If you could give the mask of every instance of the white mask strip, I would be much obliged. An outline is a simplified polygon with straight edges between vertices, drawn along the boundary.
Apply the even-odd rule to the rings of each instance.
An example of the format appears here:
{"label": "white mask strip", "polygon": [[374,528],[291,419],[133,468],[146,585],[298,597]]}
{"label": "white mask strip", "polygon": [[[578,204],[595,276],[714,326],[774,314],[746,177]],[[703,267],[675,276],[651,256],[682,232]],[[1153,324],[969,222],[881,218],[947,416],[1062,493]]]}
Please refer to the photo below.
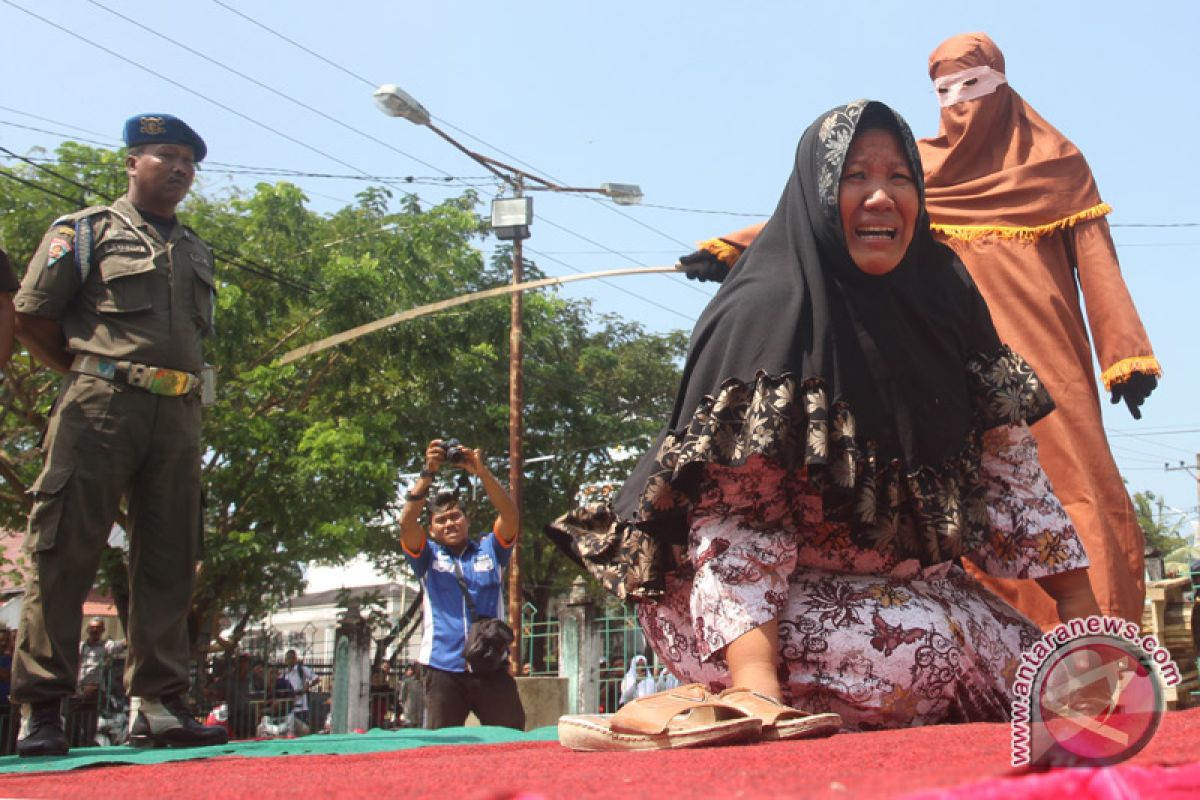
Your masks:
{"label": "white mask strip", "polygon": [[1007,82],[1005,74],[987,66],[977,66],[936,78],[933,82],[937,92],[939,105],[945,107],[958,103],[973,100],[991,94],[1001,85]]}

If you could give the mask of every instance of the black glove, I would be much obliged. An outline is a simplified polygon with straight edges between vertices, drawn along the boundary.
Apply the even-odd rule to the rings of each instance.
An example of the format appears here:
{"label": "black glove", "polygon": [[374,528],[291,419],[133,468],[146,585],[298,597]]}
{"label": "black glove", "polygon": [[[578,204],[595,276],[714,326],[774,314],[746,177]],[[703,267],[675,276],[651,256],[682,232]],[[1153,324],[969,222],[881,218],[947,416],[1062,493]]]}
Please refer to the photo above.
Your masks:
{"label": "black glove", "polygon": [[1135,372],[1122,382],[1113,385],[1111,389],[1111,403],[1116,404],[1123,399],[1134,419],[1141,419],[1140,407],[1157,385],[1157,380],[1155,376],[1145,373]]}
{"label": "black glove", "polygon": [[690,254],[679,258],[679,263],[685,267],[685,272],[688,279],[694,279],[702,282],[711,281],[721,283],[729,273],[729,267],[716,256],[706,250],[701,249]]}

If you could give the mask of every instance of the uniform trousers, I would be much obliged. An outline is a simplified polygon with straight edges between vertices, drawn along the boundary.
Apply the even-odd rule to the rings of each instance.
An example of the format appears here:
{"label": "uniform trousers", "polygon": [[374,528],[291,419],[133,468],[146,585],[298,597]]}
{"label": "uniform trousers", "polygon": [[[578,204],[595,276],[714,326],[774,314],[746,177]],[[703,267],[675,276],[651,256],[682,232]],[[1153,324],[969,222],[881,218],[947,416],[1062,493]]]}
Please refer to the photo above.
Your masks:
{"label": "uniform trousers", "polygon": [[123,496],[127,501],[130,594],[125,681],[129,696],[160,697],[188,690],[189,643],[186,620],[202,545],[200,465],[201,408],[198,396],[165,397],[93,376],[70,372],[64,379],[47,429],[45,468],[31,489],[34,498],[25,545],[30,562],[13,665],[12,701],[34,703],[59,699],[74,692],[77,674],[83,603],[91,587]]}

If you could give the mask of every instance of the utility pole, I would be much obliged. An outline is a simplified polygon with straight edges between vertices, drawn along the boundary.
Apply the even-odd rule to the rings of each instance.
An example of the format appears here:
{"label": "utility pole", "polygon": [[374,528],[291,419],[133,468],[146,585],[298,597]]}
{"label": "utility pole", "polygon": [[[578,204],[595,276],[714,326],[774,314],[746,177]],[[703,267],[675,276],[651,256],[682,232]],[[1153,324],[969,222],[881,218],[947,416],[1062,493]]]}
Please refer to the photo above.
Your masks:
{"label": "utility pole", "polygon": [[[1188,472],[1193,478],[1196,484],[1197,496],[1197,511],[1200,515],[1200,453],[1195,454],[1195,466],[1190,466],[1181,460],[1177,465],[1164,464],[1164,468],[1166,472],[1181,471]],[[1200,546],[1200,524],[1196,528],[1197,533],[1194,540]]]}
{"label": "utility pole", "polygon": [[[564,193],[593,193],[606,196],[622,206],[639,204],[643,193],[638,185],[607,183],[595,188],[564,186],[467,148],[433,123],[431,115],[420,102],[394,84],[384,84],[373,94],[375,102],[384,113],[427,128],[491,173],[511,190],[512,197],[495,199],[492,206],[492,229],[499,239],[513,242],[513,287],[523,283],[523,257],[522,240],[530,235],[529,227],[533,220],[532,201],[524,193],[535,190]],[[511,298],[509,375],[510,379],[509,492],[517,509],[518,532],[521,530],[523,468],[522,293],[515,289]],[[516,635],[511,655],[512,670],[518,677],[521,673],[521,644],[520,539],[518,535],[509,563],[508,616]]]}
{"label": "utility pole", "polygon": [[[523,523],[523,407],[523,314],[522,291],[512,293],[510,310],[509,409],[509,491],[517,511],[517,531],[521,532]],[[521,645],[523,641],[522,620],[522,596],[520,588],[520,554],[522,537],[518,535],[513,547],[509,564],[508,611],[510,625],[516,633],[511,661],[516,676],[521,676]],[[519,285],[523,280],[523,239],[517,236],[512,243],[512,284]],[[518,176],[513,188],[516,198],[523,195],[523,183]]]}

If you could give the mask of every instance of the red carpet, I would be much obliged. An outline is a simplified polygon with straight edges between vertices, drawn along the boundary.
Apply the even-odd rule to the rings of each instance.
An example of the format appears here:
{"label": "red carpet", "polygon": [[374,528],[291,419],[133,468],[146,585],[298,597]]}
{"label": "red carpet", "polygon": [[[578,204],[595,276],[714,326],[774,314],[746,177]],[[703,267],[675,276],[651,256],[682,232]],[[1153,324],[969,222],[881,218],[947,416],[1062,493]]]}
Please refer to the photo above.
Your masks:
{"label": "red carpet", "polygon": [[1154,740],[1129,763],[1100,770],[1061,770],[1026,775],[1009,768],[1009,728],[1002,724],[944,726],[861,734],[842,734],[825,740],[650,753],[575,753],[546,742],[464,746],[434,746],[400,752],[361,755],[207,759],[150,766],[119,766],[69,772],[0,777],[0,796],[51,798],[185,798],[410,797],[558,799],[613,798],[776,798],[783,797],[866,798],[914,795],[922,800],[1099,797],[1200,798],[1200,709],[1167,713]]}

